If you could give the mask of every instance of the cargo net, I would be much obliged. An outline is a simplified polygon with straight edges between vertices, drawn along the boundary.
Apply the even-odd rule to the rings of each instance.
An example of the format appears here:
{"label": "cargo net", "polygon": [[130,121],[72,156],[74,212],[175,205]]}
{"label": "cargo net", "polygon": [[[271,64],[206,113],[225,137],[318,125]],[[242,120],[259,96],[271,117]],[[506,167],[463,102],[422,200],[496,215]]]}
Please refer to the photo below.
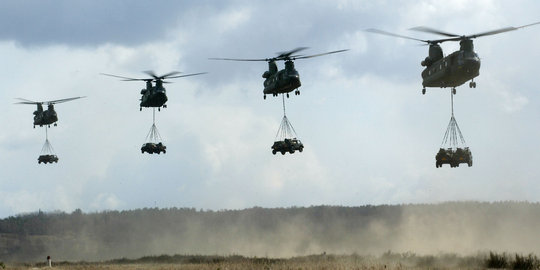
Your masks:
{"label": "cargo net", "polygon": [[288,119],[286,115],[284,96],[283,99],[283,109],[284,115],[276,135],[274,143],[271,148],[274,155],[278,152],[281,152],[283,155],[288,152],[292,154],[296,151],[302,152],[304,147],[300,140],[297,137],[296,131]]}
{"label": "cargo net", "polygon": [[453,103],[453,93],[451,93],[451,100],[452,112],[450,121],[442,141],[440,149],[436,156],[436,168],[442,167],[443,164],[449,164],[452,168],[460,166],[458,165],[464,163],[471,167],[472,165],[472,154],[470,150],[467,146],[464,138],[454,116]]}

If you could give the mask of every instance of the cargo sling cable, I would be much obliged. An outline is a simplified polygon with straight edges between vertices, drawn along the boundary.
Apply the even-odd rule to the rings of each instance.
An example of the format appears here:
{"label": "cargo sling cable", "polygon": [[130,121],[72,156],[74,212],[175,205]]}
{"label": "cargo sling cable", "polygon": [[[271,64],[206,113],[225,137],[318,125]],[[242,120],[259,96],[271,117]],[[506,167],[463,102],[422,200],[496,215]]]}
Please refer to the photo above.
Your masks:
{"label": "cargo sling cable", "polygon": [[46,140],[43,146],[41,151],[41,155],[54,155],[54,150],[48,139],[48,127],[45,128],[46,132]]}
{"label": "cargo sling cable", "polygon": [[153,123],[146,137],[146,141],[148,142],[157,143],[162,141],[162,139],[155,124],[155,108],[153,108]]}
{"label": "cargo sling cable", "polygon": [[282,95],[282,100],[284,116],[280,125],[278,131],[276,135],[276,141],[280,140],[280,141],[285,139],[288,138],[296,138],[297,136],[293,126],[292,125],[289,121],[286,115],[286,111],[284,95]]}
{"label": "cargo sling cable", "polygon": [[[441,148],[445,148],[443,147],[448,144],[449,148],[456,148],[461,145],[460,144],[464,146],[465,148],[466,143],[460,129],[454,116],[453,99],[454,96],[451,92],[451,118],[448,127],[444,136],[441,144]],[[459,142],[458,139],[458,134],[459,136]]]}

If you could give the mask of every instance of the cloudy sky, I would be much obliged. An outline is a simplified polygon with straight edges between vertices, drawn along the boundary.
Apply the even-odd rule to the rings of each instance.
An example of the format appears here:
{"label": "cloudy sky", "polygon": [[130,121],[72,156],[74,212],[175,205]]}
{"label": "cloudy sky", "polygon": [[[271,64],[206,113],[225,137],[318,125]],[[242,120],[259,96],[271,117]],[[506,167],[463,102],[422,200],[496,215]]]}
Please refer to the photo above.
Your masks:
{"label": "cloudy sky", "polygon": [[[0,144],[0,217],[35,211],[72,211],[79,208],[86,212],[154,207],[192,207],[206,209],[236,209],[256,206],[269,207],[421,203],[461,200],[499,201],[504,200],[538,201],[540,172],[540,145],[538,67],[540,60],[540,25],[475,40],[475,49],[483,61],[475,90],[459,86],[455,100],[455,115],[474,157],[474,167],[435,168],[435,157],[450,118],[450,97],[448,89],[429,89],[425,96],[421,95],[421,62],[429,49],[413,41],[366,33],[364,29],[375,28],[424,39],[439,38],[435,35],[408,31],[413,26],[427,26],[458,34],[470,34],[510,26],[518,26],[540,21],[538,1],[445,0],[403,1],[111,1],[13,1],[0,2],[0,74],[3,78],[0,94],[2,105]],[[305,145],[305,152],[273,156],[270,149],[282,117],[281,98],[262,98],[264,62],[223,62],[206,60],[210,57],[264,58],[301,46],[311,47],[304,52],[312,54],[341,49],[351,49],[346,53],[295,61],[302,80],[301,95],[286,100],[288,117]],[[156,124],[168,148],[165,155],[141,155],[140,148],[152,123],[151,109],[139,110],[138,99],[143,83],[122,81],[98,74],[102,72],[141,78],[145,69],[161,74],[173,71],[209,73],[202,76],[183,78],[167,85],[168,108],[156,114]],[[58,164],[45,165],[36,163],[46,136],[44,128],[32,128],[33,105],[12,105],[18,97],[40,101],[87,95],[84,99],[56,105],[60,120],[49,132],[49,138],[60,160]],[[458,49],[458,43],[443,43],[445,55]]]}

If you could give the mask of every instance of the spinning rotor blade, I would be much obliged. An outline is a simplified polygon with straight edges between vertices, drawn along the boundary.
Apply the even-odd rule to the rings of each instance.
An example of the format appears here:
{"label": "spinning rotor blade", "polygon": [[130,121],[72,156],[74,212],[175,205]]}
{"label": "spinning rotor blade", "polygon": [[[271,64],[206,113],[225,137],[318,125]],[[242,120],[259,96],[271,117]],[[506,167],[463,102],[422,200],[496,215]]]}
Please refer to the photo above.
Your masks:
{"label": "spinning rotor blade", "polygon": [[63,99],[56,100],[50,101],[46,101],[43,103],[50,104],[55,104],[62,103],[78,99],[87,97],[85,96],[81,96],[83,97],[75,97]]}
{"label": "spinning rotor blade", "polygon": [[144,71],[142,72],[154,78],[155,79],[159,79],[159,78],[153,71],[149,70],[150,71]]}
{"label": "spinning rotor blade", "polygon": [[318,54],[306,56],[301,56],[291,58],[294,60],[299,59],[304,59],[316,57],[331,54],[338,53],[347,51],[350,49],[345,49],[341,50],[334,51]]}
{"label": "spinning rotor blade", "polygon": [[22,101],[21,102],[13,103],[16,104],[29,104],[34,105],[39,104],[43,104],[43,102],[37,102],[26,99],[20,98],[15,98]]}
{"label": "spinning rotor blade", "polygon": [[203,72],[201,73],[185,74],[186,75],[172,76],[166,78],[178,78],[192,76],[204,74],[208,73],[207,72]]}
{"label": "spinning rotor blade", "polygon": [[113,77],[120,78],[124,80],[122,81],[147,81],[150,79],[143,79],[131,78],[120,76],[110,74],[100,73],[102,75]]}
{"label": "spinning rotor blade", "polygon": [[534,23],[517,27],[507,27],[489,31],[479,33],[470,35],[459,36],[459,35],[452,34],[441,31],[427,27],[422,26],[418,27],[411,28],[410,30],[418,31],[436,34],[447,36],[454,38],[447,39],[437,40],[433,42],[456,41],[466,39],[470,39],[502,33],[512,31],[531,26],[535,25],[540,24],[540,22]]}
{"label": "spinning rotor blade", "polygon": [[366,29],[365,31],[373,33],[375,33],[390,36],[402,38],[418,41],[427,43],[431,43],[431,41],[427,40],[423,40],[406,36],[402,35],[400,35],[384,31],[376,29]]}
{"label": "spinning rotor blade", "polygon": [[308,49],[308,47],[299,47],[287,52],[280,52],[276,53],[279,55],[275,58],[280,59],[284,59],[288,58],[293,54],[303,50]]}
{"label": "spinning rotor blade", "polygon": [[182,72],[174,71],[169,73],[168,73],[164,75],[160,76],[160,78],[169,78],[174,75],[180,74]]}
{"label": "spinning rotor blade", "polygon": [[150,70],[151,71],[142,71],[146,74],[152,77],[156,80],[162,80],[167,78],[171,78],[172,75],[176,75],[181,73],[182,72],[174,71],[170,72],[161,76],[157,76],[154,72]]}
{"label": "spinning rotor blade", "polygon": [[519,28],[513,27],[505,27],[507,28],[503,28],[495,30],[485,32],[472,35],[466,36],[468,38],[475,38],[484,36],[493,35],[510,31],[516,30]]}
{"label": "spinning rotor blade", "polygon": [[244,59],[228,58],[207,58],[210,60],[218,60],[235,61],[268,61],[271,59]]}
{"label": "spinning rotor blade", "polygon": [[409,30],[431,33],[445,36],[450,37],[459,37],[459,35],[449,33],[441,31],[435,29],[422,26],[417,27],[411,28]]}

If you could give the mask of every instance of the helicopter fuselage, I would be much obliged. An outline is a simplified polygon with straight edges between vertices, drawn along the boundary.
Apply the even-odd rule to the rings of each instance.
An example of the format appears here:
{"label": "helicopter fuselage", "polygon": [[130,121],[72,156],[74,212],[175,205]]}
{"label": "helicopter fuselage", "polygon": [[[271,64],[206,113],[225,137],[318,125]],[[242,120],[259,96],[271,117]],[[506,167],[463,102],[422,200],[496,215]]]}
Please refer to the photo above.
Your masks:
{"label": "helicopter fuselage", "polygon": [[34,122],[33,124],[35,128],[35,126],[39,126],[41,127],[45,125],[47,126],[54,123],[58,121],[57,113],[56,112],[53,105],[49,105],[47,110],[43,110],[43,108],[40,103],[38,106],[37,110],[33,112],[34,116]]}
{"label": "helicopter fuselage", "polygon": [[[275,62],[269,62],[269,70],[263,74],[263,78],[265,78],[263,91],[264,95],[269,94],[276,96],[279,94],[283,94],[291,92],[297,89],[301,86],[300,77],[298,71],[294,67],[294,63],[289,60],[285,62],[285,69],[277,71],[277,67]],[[299,93],[298,89],[295,93]]]}
{"label": "helicopter fuselage", "polygon": [[142,89],[141,92],[140,107],[156,107],[158,108],[162,107],[166,107],[165,103],[168,101],[165,88],[161,87],[157,87],[156,86],[146,89]]}
{"label": "helicopter fuselage", "polygon": [[425,68],[422,73],[423,83],[422,83],[424,87],[456,87],[461,85],[468,81],[473,79],[479,75],[480,63],[480,59],[474,51],[468,51],[460,50],[442,58]]}

